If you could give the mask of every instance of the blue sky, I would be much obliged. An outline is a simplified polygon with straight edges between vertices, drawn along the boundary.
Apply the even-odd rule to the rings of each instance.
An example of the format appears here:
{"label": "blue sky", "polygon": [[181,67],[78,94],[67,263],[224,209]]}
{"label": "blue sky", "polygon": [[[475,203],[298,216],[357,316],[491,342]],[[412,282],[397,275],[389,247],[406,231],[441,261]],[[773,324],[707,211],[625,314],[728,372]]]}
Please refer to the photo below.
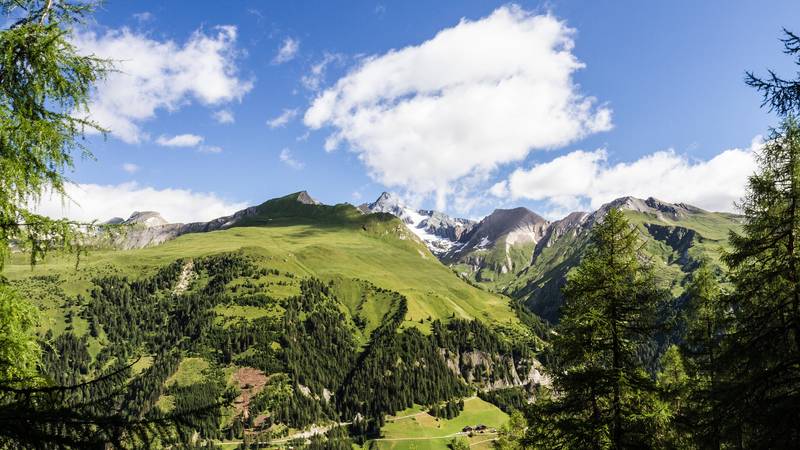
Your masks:
{"label": "blue sky", "polygon": [[[457,216],[480,217],[496,207],[523,205],[554,218],[572,209],[592,208],[618,194],[651,195],[728,211],[752,168],[751,141],[778,120],[761,108],[759,95],[743,83],[745,69],[763,73],[770,67],[790,76],[798,69],[779,47],[780,28],[800,23],[800,4],[788,1],[771,1],[769,7],[747,1],[598,2],[376,1],[207,2],[111,1],[99,12],[89,30],[80,30],[79,46],[122,61],[133,71],[145,68],[157,47],[163,65],[185,57],[184,75],[139,74],[139,86],[125,86],[127,78],[117,78],[95,95],[106,113],[91,112],[105,119],[129,107],[126,122],[137,130],[121,136],[113,125],[109,137],[89,136],[96,159],[80,161],[70,178],[83,187],[71,193],[83,208],[69,207],[68,215],[104,217],[129,214],[129,209],[159,209],[169,221],[207,219],[238,207],[304,189],[325,203],[372,201],[383,190],[396,191],[418,206],[441,208]],[[536,49],[541,39],[554,39],[553,52],[526,50],[519,37]],[[137,97],[141,85],[147,85],[151,105],[141,110]],[[437,61],[438,52],[468,56],[448,65]],[[314,101],[328,91],[339,100],[330,109]],[[566,55],[583,66],[566,69],[555,62]],[[339,134],[337,149],[325,151],[326,139]],[[364,125],[362,117],[370,117],[381,126]],[[442,30],[451,30],[443,39],[430,43]],[[484,93],[497,104],[476,101]],[[546,115],[532,105],[546,105]],[[199,77],[217,72],[207,82]]]}

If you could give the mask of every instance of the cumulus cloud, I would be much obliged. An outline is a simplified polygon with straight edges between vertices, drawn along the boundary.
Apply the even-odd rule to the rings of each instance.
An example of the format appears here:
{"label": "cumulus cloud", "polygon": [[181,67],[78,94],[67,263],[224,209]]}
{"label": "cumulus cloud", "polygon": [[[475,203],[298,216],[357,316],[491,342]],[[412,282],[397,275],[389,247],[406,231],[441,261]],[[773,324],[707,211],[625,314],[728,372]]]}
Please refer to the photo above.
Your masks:
{"label": "cumulus cloud", "polygon": [[532,150],[558,148],[593,133],[612,128],[611,109],[580,93],[571,76],[584,65],[572,54],[574,31],[553,16],[531,14],[515,6],[500,7],[489,16],[476,21],[464,20],[421,44],[366,58],[333,86],[319,94],[305,113],[304,123],[313,130],[328,126],[333,130],[326,143],[326,149],[332,150],[344,142],[359,155],[374,179],[387,186],[404,188],[418,194],[435,194],[438,208],[444,207],[448,196],[459,190],[458,184],[468,177],[485,176],[500,165],[523,160]]}
{"label": "cumulus cloud", "polygon": [[169,137],[161,135],[155,140],[158,145],[169,147],[195,147],[203,142],[205,140],[202,136],[191,134],[182,134]]}
{"label": "cumulus cloud", "polygon": [[230,214],[247,206],[245,203],[228,201],[213,193],[195,192],[191,190],[170,188],[160,189],[140,185],[134,182],[115,185],[81,184],[71,184],[66,186],[67,193],[72,201],[63,202],[57,196],[45,197],[36,208],[38,212],[56,218],[67,217],[74,220],[86,221],[97,220],[106,220],[112,217],[120,217],[127,218],[133,211],[158,211],[168,222],[182,222],[205,221]]}
{"label": "cumulus cloud", "polygon": [[289,61],[293,59],[296,55],[299,50],[299,46],[300,44],[299,40],[289,37],[287,37],[279,48],[277,53],[273,60],[273,64],[281,64]]}
{"label": "cumulus cloud", "polygon": [[137,165],[133,163],[125,163],[122,165],[122,169],[126,172],[130,174],[134,174],[140,170],[140,166]]}
{"label": "cumulus cloud", "polygon": [[230,124],[235,122],[235,118],[233,112],[227,109],[223,109],[213,113],[212,116],[218,123],[223,124]]}
{"label": "cumulus cloud", "polygon": [[289,148],[283,148],[279,155],[279,160],[291,168],[296,170],[300,170],[304,167],[304,163],[294,158],[293,154]]}
{"label": "cumulus cloud", "polygon": [[298,115],[299,111],[295,108],[296,109],[284,109],[281,114],[274,118],[267,121],[268,126],[273,129],[283,127],[285,126]]}
{"label": "cumulus cloud", "polygon": [[252,87],[252,82],[241,78],[238,73],[237,61],[239,54],[235,46],[237,33],[236,26],[215,27],[212,33],[197,30],[182,46],[171,40],[162,41],[126,28],[99,33],[90,32],[76,34],[74,42],[81,52],[115,60],[116,71],[100,82],[93,96],[89,109],[89,116],[103,126],[111,130],[112,135],[128,143],[137,143],[147,138],[147,134],[141,128],[142,123],[154,118],[159,110],[174,111],[194,101],[210,106],[215,106],[241,99]]}
{"label": "cumulus cloud", "polygon": [[545,201],[559,214],[578,209],[596,208],[616,198],[629,195],[644,198],[651,196],[670,202],[683,202],[714,211],[735,211],[734,203],[744,195],[747,178],[756,168],[754,153],[759,147],[761,140],[757,137],[749,148],[726,150],[705,161],[695,160],[671,150],[659,151],[642,157],[632,162],[609,164],[607,152],[602,149],[590,152],[575,151],[547,162],[535,165],[529,169],[516,169],[507,180],[497,183],[490,189],[491,193],[499,197],[510,195],[514,199],[522,198]]}

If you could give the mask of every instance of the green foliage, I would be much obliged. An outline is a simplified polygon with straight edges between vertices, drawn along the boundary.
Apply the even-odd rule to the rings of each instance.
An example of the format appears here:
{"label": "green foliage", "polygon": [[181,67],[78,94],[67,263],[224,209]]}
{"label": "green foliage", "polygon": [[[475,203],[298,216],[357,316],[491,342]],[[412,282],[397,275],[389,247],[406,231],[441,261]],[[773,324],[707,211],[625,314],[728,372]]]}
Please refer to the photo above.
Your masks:
{"label": "green foliage", "polygon": [[21,298],[10,286],[0,283],[0,384],[14,383],[29,380],[36,376],[41,353],[37,337],[35,333],[38,319],[37,309]]}
{"label": "green foliage", "polygon": [[342,415],[346,418],[354,418],[358,414],[369,419],[372,429],[363,431],[374,432],[383,425],[385,415],[418,404],[430,404],[466,394],[467,388],[449,369],[433,342],[415,329],[407,329],[398,334],[397,330],[407,312],[406,299],[398,295],[395,310],[388,312],[382,324],[373,332],[367,347],[359,356],[356,366],[350,373],[337,394]]}
{"label": "green foliage", "polygon": [[463,411],[464,405],[463,399],[449,400],[443,403],[436,403],[431,406],[428,412],[431,416],[439,418],[450,419],[458,416]]}
{"label": "green foliage", "polygon": [[[748,72],[746,76],[746,83],[760,91],[763,97],[762,106],[767,106],[770,111],[774,111],[783,116],[797,114],[800,110],[800,80],[789,80],[781,78],[773,71],[769,71],[769,76],[765,78],[756,77],[752,72]],[[800,65],[800,37],[788,30],[784,29],[784,38],[781,40],[784,46],[784,53],[793,56],[795,60],[795,64]]]}
{"label": "green foliage", "polygon": [[687,303],[685,309],[687,327],[681,349],[689,379],[685,387],[679,384],[666,392],[667,397],[673,404],[673,411],[676,417],[674,434],[689,435],[699,447],[720,447],[720,430],[722,414],[719,404],[721,368],[718,362],[721,342],[726,330],[726,314],[721,300],[723,293],[715,275],[707,264],[703,263],[694,273],[690,284],[687,289]]}
{"label": "green foliage", "polygon": [[448,448],[451,450],[469,450],[470,446],[468,441],[466,439],[459,437],[452,439],[448,444]]}
{"label": "green foliage", "polygon": [[749,178],[747,193],[741,204],[746,220],[742,234],[732,233],[730,239],[732,251],[723,258],[730,268],[734,290],[723,298],[723,311],[730,319],[717,363],[725,370],[720,389],[722,411],[729,420],[724,431],[732,441],[742,440],[746,446],[760,447],[789,448],[800,446],[800,391],[800,276],[798,240],[800,236],[800,128],[794,118],[788,117],[778,129],[773,131],[757,156],[759,171]]}
{"label": "green foliage", "polygon": [[40,0],[2,1],[0,9],[7,20],[19,19],[0,32],[0,165],[0,269],[8,254],[9,244],[28,245],[32,263],[54,246],[72,249],[79,243],[80,232],[78,225],[65,220],[53,220],[30,211],[28,203],[37,201],[47,190],[64,196],[64,172],[73,166],[73,152],[80,151],[86,156],[90,155],[80,140],[87,128],[100,130],[96,124],[79,116],[87,110],[92,86],[109,70],[109,63],[93,56],[81,55],[70,41],[71,28],[91,12],[93,2],[56,2]]}
{"label": "green foliage", "polygon": [[509,387],[511,388],[498,389],[486,391],[478,391],[479,398],[495,405],[503,411],[509,414],[524,410],[532,394],[521,387]]}
{"label": "green foliage", "polygon": [[554,448],[616,448],[650,446],[659,428],[663,426],[655,384],[645,370],[639,353],[654,335],[655,308],[664,295],[656,285],[653,270],[639,261],[639,234],[618,210],[611,209],[592,232],[590,247],[577,269],[570,275],[565,291],[566,303],[553,345],[554,353],[558,359],[551,371],[558,396],[550,401],[542,400],[529,417],[532,425],[529,439],[536,445]]}
{"label": "green foliage", "polygon": [[[643,239],[643,245],[640,251],[644,257],[649,258],[655,269],[659,283],[671,291],[672,297],[676,300],[680,299],[691,274],[703,259],[715,270],[721,269],[720,257],[727,245],[727,236],[730,230],[739,230],[741,218],[733,214],[702,211],[689,211],[680,216],[672,217],[667,214],[657,215],[630,210],[623,210],[625,217],[638,228]],[[531,264],[501,287],[506,294],[526,305],[530,310],[551,323],[558,323],[564,298],[562,290],[566,282],[567,274],[578,265],[589,243],[588,234],[581,229],[552,238],[548,245],[537,249]]]}
{"label": "green foliage", "polygon": [[498,439],[494,446],[499,450],[522,450],[524,447],[523,442],[527,427],[527,423],[524,414],[518,410],[511,413],[508,423],[504,424],[500,429]]}

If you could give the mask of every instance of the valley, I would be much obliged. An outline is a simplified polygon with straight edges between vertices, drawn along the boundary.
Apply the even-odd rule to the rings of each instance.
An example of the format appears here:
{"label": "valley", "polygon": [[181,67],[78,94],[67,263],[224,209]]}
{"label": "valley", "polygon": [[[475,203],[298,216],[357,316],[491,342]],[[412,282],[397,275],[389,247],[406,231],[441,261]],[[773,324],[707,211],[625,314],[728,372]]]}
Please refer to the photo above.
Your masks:
{"label": "valley", "polygon": [[[580,260],[592,225],[611,207],[621,208],[645,238],[645,248],[679,302],[683,280],[703,258],[716,264],[728,230],[738,227],[737,217],[652,200],[620,199],[592,213],[576,213],[552,223],[523,208],[498,210],[480,222],[452,219],[440,213],[408,210],[386,192],[372,205],[322,205],[301,191],[204,224],[168,224],[156,212],[134,213],[130,219],[108,221],[121,229],[94,237],[96,246],[77,263],[73,255],[52,254],[32,268],[23,254],[13,255],[5,271],[13,286],[30,297],[43,314],[40,332],[52,337],[62,357],[50,370],[75,382],[120,362],[118,354],[136,362],[133,372],[156,378],[140,408],[172,413],[204,399],[222,398],[228,390],[238,398],[201,423],[201,437],[231,447],[252,440],[280,445],[336,432],[335,423],[350,430],[342,435],[383,448],[446,448],[454,438],[467,438],[470,445],[487,449],[497,436],[461,430],[482,423],[494,431],[506,422],[508,407],[533,400],[550,382],[537,355],[548,348],[548,324],[526,310],[556,322],[565,276]],[[465,406],[451,419],[430,416],[429,405],[461,398]],[[474,396],[479,393],[500,393],[485,398],[499,403],[493,404]],[[373,371],[380,366],[388,369],[381,375]]]}

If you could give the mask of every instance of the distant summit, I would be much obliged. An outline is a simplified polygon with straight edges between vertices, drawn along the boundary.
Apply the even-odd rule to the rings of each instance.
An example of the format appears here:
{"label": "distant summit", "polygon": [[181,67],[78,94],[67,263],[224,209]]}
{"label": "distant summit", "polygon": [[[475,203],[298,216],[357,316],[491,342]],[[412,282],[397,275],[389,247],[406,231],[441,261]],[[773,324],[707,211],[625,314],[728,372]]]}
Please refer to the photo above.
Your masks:
{"label": "distant summit", "polygon": [[397,217],[418,237],[423,241],[434,254],[441,255],[449,251],[462,236],[474,227],[476,222],[467,219],[453,218],[443,213],[430,210],[415,210],[405,205],[395,194],[384,192],[371,204],[363,204],[358,207],[363,213],[388,213]]}
{"label": "distant summit", "polygon": [[281,197],[269,200],[257,206],[252,206],[239,211],[231,215],[217,218],[206,222],[180,223],[170,223],[157,212],[153,211],[135,211],[129,218],[124,220],[118,217],[108,220],[103,224],[124,225],[137,225],[123,232],[121,237],[117,237],[114,244],[125,249],[138,248],[162,243],[188,233],[200,233],[221,230],[240,225],[255,225],[269,223],[275,218],[300,217],[316,209],[313,207],[326,208],[334,208],[322,204],[311,196],[307,191],[303,190]]}
{"label": "distant summit", "polygon": [[301,203],[305,204],[314,205],[320,205],[321,203],[314,199],[309,195],[307,191],[303,190],[295,194],[291,194],[290,196],[296,196],[296,200]]}
{"label": "distant summit", "polygon": [[140,224],[149,227],[161,226],[169,223],[158,212],[152,211],[134,211],[128,219],[122,222],[124,224]]}

